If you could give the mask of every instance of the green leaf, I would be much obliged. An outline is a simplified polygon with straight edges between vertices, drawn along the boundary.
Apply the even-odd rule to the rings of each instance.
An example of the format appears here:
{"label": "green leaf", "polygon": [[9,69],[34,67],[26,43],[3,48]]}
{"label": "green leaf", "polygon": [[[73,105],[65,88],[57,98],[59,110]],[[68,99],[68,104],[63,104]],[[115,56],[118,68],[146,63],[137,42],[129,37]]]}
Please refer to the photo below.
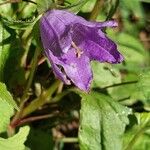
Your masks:
{"label": "green leaf", "polygon": [[145,106],[149,111],[150,109],[150,87],[149,89],[150,81],[150,71],[147,71],[147,72],[140,74],[139,79],[139,80],[134,91],[132,91],[131,99],[137,99],[141,101],[145,104]]}
{"label": "green leaf", "polygon": [[121,9],[127,12],[125,13],[128,13],[133,12],[136,17],[143,18],[143,12],[140,0],[131,0],[133,1],[129,0],[124,0],[120,1],[120,2],[123,9]]}
{"label": "green leaf", "polygon": [[[115,86],[108,89],[108,91],[112,98],[114,98],[116,100],[120,100],[128,98],[128,100],[135,91],[136,91],[137,87],[137,83],[135,82],[136,83],[128,84],[123,84],[121,85],[120,83],[120,86]],[[128,82],[129,83],[133,81],[138,81],[138,75],[129,73],[122,79],[122,83]],[[130,104],[134,102],[132,101],[130,101]]]}
{"label": "green leaf", "polygon": [[121,0],[120,2],[120,6],[121,14],[123,21],[124,30],[131,34],[137,35],[138,37],[139,28],[144,27],[145,23],[146,22],[144,18],[145,18],[145,15],[140,0]]}
{"label": "green leaf", "polygon": [[43,1],[40,0],[35,1],[37,2],[37,9],[39,14],[40,14],[47,11],[49,8],[50,10],[50,6],[51,7],[54,5],[53,0],[41,0]]}
{"label": "green leaf", "polygon": [[22,127],[17,134],[12,137],[11,137],[7,139],[0,138],[0,149],[3,150],[24,150],[25,148],[24,142],[26,141],[28,133],[29,133],[29,127],[27,126],[23,127]]}
{"label": "green leaf", "polygon": [[136,115],[138,122],[138,124],[135,124],[131,129],[130,127],[124,136],[124,144],[125,150],[148,150],[150,146],[150,141],[149,143],[150,139],[150,113],[138,113],[134,114]]}
{"label": "green leaf", "polygon": [[129,34],[125,33],[122,33],[114,35],[115,34],[111,33],[112,37],[117,43],[119,45],[119,49],[125,58],[125,60],[127,63],[130,62],[141,64],[142,63],[145,61],[146,52],[141,42],[133,36]]}
{"label": "green leaf", "polygon": [[0,133],[6,131],[9,123],[10,121],[10,117],[12,116],[14,112],[13,109],[14,111],[13,107],[14,108],[18,110],[18,108],[10,93],[7,90],[5,84],[4,84],[0,82],[0,116],[1,120],[0,127]]}
{"label": "green leaf", "polygon": [[17,105],[13,99],[13,98],[9,92],[10,91],[7,91],[5,84],[4,84],[0,82],[0,99],[1,101],[5,101],[14,108],[18,110],[19,109]]}
{"label": "green leaf", "polygon": [[20,19],[21,20],[17,19],[10,19],[2,18],[2,22],[7,26],[10,28],[15,29],[19,29],[23,30],[29,28],[27,27],[32,27],[34,24],[36,20],[37,19],[29,19],[24,21]]}
{"label": "green leaf", "polygon": [[117,39],[115,40],[117,40],[119,45],[123,45],[124,46],[129,47],[142,54],[145,52],[144,46],[142,44],[137,38],[129,34],[125,33],[121,33],[117,35]]}
{"label": "green leaf", "polygon": [[140,90],[143,94],[146,100],[147,99],[149,102],[150,104],[150,86],[149,88],[150,84],[150,71],[148,72],[146,72],[140,75],[140,80],[139,78],[138,86]]}
{"label": "green leaf", "polygon": [[6,100],[2,100],[0,97],[0,133],[1,133],[6,131],[8,126],[10,122],[10,119],[14,112],[13,109],[14,108],[5,101]]}
{"label": "green leaf", "polygon": [[88,1],[82,8],[82,12],[86,13],[84,12],[88,13],[86,12],[91,12],[94,7],[94,6],[96,2],[96,0],[91,0],[93,1]]}
{"label": "green leaf", "polygon": [[70,6],[68,6],[67,10],[72,11],[70,12],[78,13],[81,9],[89,0],[77,0],[79,1],[75,0],[68,0],[68,1],[70,4]]}
{"label": "green leaf", "polygon": [[147,63],[146,62],[146,61],[148,57],[148,54],[145,49],[141,42],[135,37],[131,35],[124,32],[123,33],[115,34],[111,31],[113,30],[108,30],[111,37],[113,39],[117,42],[119,51],[121,52],[124,57],[125,63],[126,64],[121,66],[125,68],[121,68],[124,69],[126,69],[133,72],[133,71],[137,73],[138,72],[139,74],[140,68],[141,66]]}
{"label": "green leaf", "polygon": [[[18,77],[17,79],[15,75],[15,79],[17,82],[16,81],[14,86],[13,84],[9,84],[12,79],[14,77],[13,74],[17,72],[21,69],[22,69],[20,64],[21,62],[21,58],[24,52],[24,49],[21,41],[21,37],[18,37],[16,34],[15,30],[10,29],[0,22],[0,57],[0,81],[4,82],[8,85],[9,85],[9,88],[14,88],[15,85],[19,85],[18,84]],[[20,74],[19,75],[20,77]]]}
{"label": "green leaf", "polygon": [[10,3],[4,4],[3,3],[7,2],[5,1],[7,0],[0,0],[0,4],[2,4],[4,5],[0,5],[0,16],[7,17],[5,18],[10,17],[12,17],[13,13],[13,11],[12,7]]}
{"label": "green leaf", "polygon": [[122,142],[121,138],[124,132],[125,128],[125,127],[129,122],[127,117],[131,112],[131,110],[125,107],[114,101],[109,97],[99,93],[93,92],[89,93],[91,94],[86,95],[82,95],[81,109],[80,113],[81,117],[80,124],[79,136],[80,146],[81,150],[121,150],[122,146]]}
{"label": "green leaf", "polygon": [[[19,11],[18,9],[19,13],[17,17],[21,18],[25,18],[23,19],[28,18],[29,18],[33,16],[34,15],[37,8],[37,5],[33,3],[29,2],[25,2],[21,1],[23,2],[18,4],[20,9]],[[36,2],[36,0],[32,0],[32,2]]]}
{"label": "green leaf", "polygon": [[10,44],[3,44],[3,41],[7,39],[10,35],[6,30],[1,22],[0,23],[0,32],[1,30],[0,35],[0,81],[3,81],[4,79],[4,70],[6,61],[8,57],[8,51],[10,47]]}
{"label": "green leaf", "polygon": [[98,62],[92,62],[93,78],[93,82],[92,87],[102,87],[100,88],[117,83],[120,83],[121,81],[121,76],[118,70],[112,66],[110,66],[107,64],[102,64]]}

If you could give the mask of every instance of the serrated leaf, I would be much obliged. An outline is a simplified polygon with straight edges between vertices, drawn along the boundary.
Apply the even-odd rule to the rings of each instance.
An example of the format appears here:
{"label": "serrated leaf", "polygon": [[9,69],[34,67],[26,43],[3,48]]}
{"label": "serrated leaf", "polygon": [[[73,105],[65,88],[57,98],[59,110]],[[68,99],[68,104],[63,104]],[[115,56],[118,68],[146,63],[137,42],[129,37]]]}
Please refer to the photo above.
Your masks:
{"label": "serrated leaf", "polygon": [[127,108],[114,101],[109,97],[99,93],[93,92],[92,92],[88,95],[82,95],[81,109],[80,113],[81,117],[80,124],[79,136],[80,146],[81,150],[121,150],[122,146],[122,142],[121,137],[124,133],[125,127],[128,123],[129,122],[127,116],[131,113],[130,109]]}
{"label": "serrated leaf", "polygon": [[0,133],[5,132],[6,131],[8,126],[10,122],[10,118],[13,114],[14,113],[13,109],[14,108],[5,101],[0,98]]}
{"label": "serrated leaf", "polygon": [[19,109],[17,105],[13,99],[13,98],[9,92],[10,91],[7,91],[5,84],[4,84],[0,82],[0,99],[3,101],[5,101],[14,108],[18,110]]}
{"label": "serrated leaf", "polygon": [[0,149],[3,150],[24,150],[25,148],[24,142],[26,141],[29,131],[29,127],[27,126],[20,128],[19,132],[15,135],[14,136],[7,139],[0,138]]}

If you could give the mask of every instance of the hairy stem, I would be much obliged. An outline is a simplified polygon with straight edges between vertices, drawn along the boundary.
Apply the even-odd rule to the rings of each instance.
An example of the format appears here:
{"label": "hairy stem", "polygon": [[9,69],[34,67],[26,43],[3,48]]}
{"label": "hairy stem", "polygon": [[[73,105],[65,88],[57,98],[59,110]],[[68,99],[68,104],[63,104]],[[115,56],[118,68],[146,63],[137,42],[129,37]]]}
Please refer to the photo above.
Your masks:
{"label": "hairy stem", "polygon": [[56,112],[52,114],[48,114],[39,116],[35,116],[23,119],[18,122],[19,123],[15,125],[18,126],[19,126],[23,124],[36,121],[45,119],[53,117],[58,114],[57,110]]}
{"label": "hairy stem", "polygon": [[61,138],[56,140],[57,142],[70,143],[77,143],[79,141],[78,138],[70,137],[66,137],[68,138]]}
{"label": "hairy stem", "polygon": [[40,107],[47,103],[49,103],[53,94],[57,89],[60,83],[60,81],[58,80],[52,85],[51,85],[49,89],[43,91],[41,95],[37,98],[35,99],[25,108],[24,109],[21,116],[23,118],[29,114],[33,112],[39,108]]}

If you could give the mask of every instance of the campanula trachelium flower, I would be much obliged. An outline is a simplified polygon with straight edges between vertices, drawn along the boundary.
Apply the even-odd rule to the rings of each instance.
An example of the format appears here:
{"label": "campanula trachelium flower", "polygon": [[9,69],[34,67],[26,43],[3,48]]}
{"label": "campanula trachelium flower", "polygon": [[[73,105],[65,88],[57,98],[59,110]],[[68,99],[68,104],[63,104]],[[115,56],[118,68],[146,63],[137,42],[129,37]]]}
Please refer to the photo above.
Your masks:
{"label": "campanula trachelium flower", "polygon": [[106,27],[114,27],[118,24],[114,21],[100,22],[96,22],[86,21],[85,19],[74,14],[63,10],[51,10],[46,13],[42,17],[40,21],[40,30],[41,38],[45,52],[45,53],[51,64],[54,74],[66,84],[70,84],[72,82],[79,88],[84,91],[89,92],[90,86],[92,79],[92,71],[90,65],[90,61],[95,60],[100,62],[117,63],[123,61],[122,55],[118,52],[116,44],[106,36],[102,29]]}

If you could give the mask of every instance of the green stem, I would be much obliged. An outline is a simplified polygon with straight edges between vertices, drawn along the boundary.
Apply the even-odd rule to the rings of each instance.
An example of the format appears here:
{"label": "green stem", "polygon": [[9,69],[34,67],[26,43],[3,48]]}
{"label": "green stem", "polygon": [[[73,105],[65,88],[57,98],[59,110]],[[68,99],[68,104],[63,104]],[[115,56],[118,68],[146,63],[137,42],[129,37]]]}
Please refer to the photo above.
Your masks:
{"label": "green stem", "polygon": [[32,39],[31,32],[32,32],[32,28],[30,28],[26,30],[23,34],[22,39],[21,37],[22,41],[21,39],[24,51],[23,58],[22,56],[20,66],[22,67],[26,67],[27,54],[28,54]]}
{"label": "green stem", "polygon": [[112,19],[112,18],[116,11],[119,5],[119,0],[115,0],[114,4],[111,4],[111,7],[109,11],[108,15],[106,19],[106,21],[110,19]]}
{"label": "green stem", "polygon": [[97,0],[92,11],[89,19],[92,21],[96,20],[97,17],[100,11],[103,4],[103,0]]}
{"label": "green stem", "polygon": [[20,126],[24,124],[36,121],[46,119],[51,118],[57,115],[58,115],[59,112],[55,111],[57,112],[55,112],[52,114],[48,114],[39,116],[35,116],[27,118],[20,120],[20,122],[15,126]]}
{"label": "green stem", "polygon": [[134,84],[138,82],[139,81],[127,81],[129,82],[124,82],[111,85],[107,86],[101,89],[105,89],[119,86],[130,84]]}
{"label": "green stem", "polygon": [[56,140],[57,142],[70,143],[77,143],[79,141],[78,138],[70,137],[66,137],[68,138],[61,138]]}
{"label": "green stem", "polygon": [[35,99],[25,108],[24,109],[21,116],[23,118],[29,114],[33,112],[39,108],[40,107],[49,102],[53,94],[56,90],[57,89],[59,84],[60,84],[60,81],[58,80],[52,85],[51,85],[49,89],[43,91],[41,95],[37,98]]}
{"label": "green stem", "polygon": [[55,103],[59,101],[61,98],[62,100],[62,96],[63,97],[70,93],[72,91],[66,90],[68,91],[63,91],[63,92],[58,94],[52,99],[51,103]]}
{"label": "green stem", "polygon": [[131,150],[138,139],[145,131],[146,130],[148,129],[144,126],[144,127],[141,128],[134,136],[131,140],[128,145],[124,150]]}

